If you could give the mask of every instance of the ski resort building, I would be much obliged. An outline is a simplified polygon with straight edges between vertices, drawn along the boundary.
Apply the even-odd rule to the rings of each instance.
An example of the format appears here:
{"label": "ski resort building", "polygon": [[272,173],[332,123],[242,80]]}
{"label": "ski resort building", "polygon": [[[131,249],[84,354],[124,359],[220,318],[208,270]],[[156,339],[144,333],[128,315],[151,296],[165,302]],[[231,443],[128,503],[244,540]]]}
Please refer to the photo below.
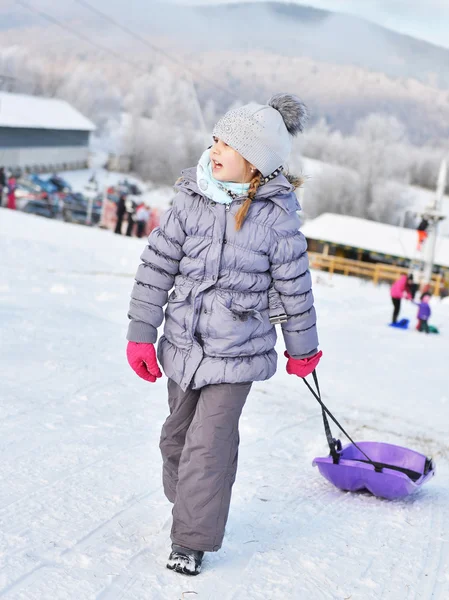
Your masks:
{"label": "ski resort building", "polygon": [[[305,223],[301,229],[308,241],[310,251],[322,254],[371,263],[381,263],[403,267],[416,267],[423,262],[426,251],[426,244],[424,244],[421,252],[417,250],[417,232],[413,229],[408,229],[344,215],[325,213],[318,217]],[[443,274],[449,272],[449,237],[439,236],[436,242],[434,266],[434,271]]]}
{"label": "ski resort building", "polygon": [[69,104],[63,100],[0,92],[0,165],[12,169],[18,168],[28,171],[46,171],[85,168],[88,160],[90,135],[95,129],[95,125]]}

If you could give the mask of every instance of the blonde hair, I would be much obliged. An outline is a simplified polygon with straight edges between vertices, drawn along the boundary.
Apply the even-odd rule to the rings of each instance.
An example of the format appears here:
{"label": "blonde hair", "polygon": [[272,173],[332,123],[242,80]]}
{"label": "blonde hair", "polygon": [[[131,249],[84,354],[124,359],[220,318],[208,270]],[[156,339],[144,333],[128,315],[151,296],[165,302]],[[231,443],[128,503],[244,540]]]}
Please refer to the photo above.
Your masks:
{"label": "blonde hair", "polygon": [[262,176],[260,172],[256,172],[258,173],[251,179],[247,197],[242,205],[236,214],[235,219],[236,229],[238,232],[241,228],[246,217],[252,201],[254,198],[260,185],[262,180]]}

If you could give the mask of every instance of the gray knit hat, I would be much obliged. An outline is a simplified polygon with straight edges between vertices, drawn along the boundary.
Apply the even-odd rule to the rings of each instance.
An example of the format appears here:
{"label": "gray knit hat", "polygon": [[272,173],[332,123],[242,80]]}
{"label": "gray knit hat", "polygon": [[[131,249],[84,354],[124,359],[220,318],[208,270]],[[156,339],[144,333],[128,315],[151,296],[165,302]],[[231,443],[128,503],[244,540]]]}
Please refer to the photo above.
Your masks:
{"label": "gray knit hat", "polygon": [[307,110],[305,106],[296,96],[287,94],[275,94],[265,106],[253,102],[236,109],[228,111],[218,122],[214,127],[213,134],[234,149],[253,165],[266,177],[285,164],[291,151],[292,137],[303,131],[307,116]]}

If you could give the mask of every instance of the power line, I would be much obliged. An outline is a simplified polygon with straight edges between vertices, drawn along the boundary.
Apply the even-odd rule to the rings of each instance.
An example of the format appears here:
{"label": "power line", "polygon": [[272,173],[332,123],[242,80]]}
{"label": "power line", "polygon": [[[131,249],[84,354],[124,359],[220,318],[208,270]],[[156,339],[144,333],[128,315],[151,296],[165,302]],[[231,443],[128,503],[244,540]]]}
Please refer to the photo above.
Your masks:
{"label": "power line", "polygon": [[63,23],[47,13],[32,6],[23,0],[15,0],[16,3],[30,11],[38,15],[48,21],[71,33],[73,35],[102,51],[110,54],[120,61],[124,62],[141,71],[147,73],[147,71],[137,64],[129,60],[112,50],[93,41],[88,37]]}
{"label": "power line", "polygon": [[[134,38],[138,40],[153,51],[163,56],[184,70],[194,74],[216,88],[234,98],[238,98],[235,93],[204,76],[198,71],[187,66],[167,52],[125,26],[121,25],[118,21],[83,0],[74,0],[79,4],[112,24]],[[87,36],[68,26],[51,15],[44,11],[36,8],[24,0],[14,0],[17,4],[38,15],[42,18],[61,28],[96,48],[113,56],[118,60],[126,63],[136,69],[146,74],[149,73],[144,68],[111,49],[92,40]]]}
{"label": "power line", "polygon": [[180,67],[184,70],[194,74],[213,86],[231,96],[237,98],[236,94],[228,89],[205,77],[198,71],[187,66],[181,61],[163,49],[150,42],[145,38],[117,21],[109,15],[101,11],[93,6],[85,0],[74,0],[75,2],[99,16],[123,31],[149,48],[153,51],[163,56],[173,63]]}
{"label": "power line", "polygon": [[[175,64],[184,70],[186,74],[190,74],[190,82],[195,96],[195,104],[198,109],[200,122],[205,129],[204,120],[201,111],[193,82],[191,78],[191,74],[193,73],[216,88],[237,99],[237,96],[228,89],[205,77],[199,72],[190,68],[164,50],[153,44],[143,37],[124,26],[108,15],[100,11],[83,0],[74,0],[80,5],[106,20],[129,35],[138,40],[153,51],[162,55]],[[125,58],[120,54],[92,40],[87,36],[68,26],[43,10],[37,9],[25,0],[15,0],[15,3],[38,15],[45,20],[57,26],[101,51],[111,55],[118,60],[131,66],[144,74],[148,74],[148,71],[138,64]],[[17,80],[14,76],[0,75],[0,84],[9,81]]]}
{"label": "power line", "polygon": [[[149,73],[148,72],[135,63],[130,61],[108,48],[94,42],[90,38],[67,26],[44,11],[35,8],[23,0],[15,0],[15,2],[54,24],[71,33],[77,37],[99,49],[112,55],[119,60],[124,61],[145,74]],[[188,81],[193,91],[193,100],[195,109],[198,113],[198,119],[201,126],[206,133],[207,130],[193,81],[190,74],[190,81]],[[129,35],[133,35],[132,31],[128,31]],[[93,7],[90,7],[93,11],[97,13]],[[104,14],[104,18],[108,18],[108,16]],[[111,22],[116,23],[111,18]],[[189,73],[186,69],[186,75]]]}

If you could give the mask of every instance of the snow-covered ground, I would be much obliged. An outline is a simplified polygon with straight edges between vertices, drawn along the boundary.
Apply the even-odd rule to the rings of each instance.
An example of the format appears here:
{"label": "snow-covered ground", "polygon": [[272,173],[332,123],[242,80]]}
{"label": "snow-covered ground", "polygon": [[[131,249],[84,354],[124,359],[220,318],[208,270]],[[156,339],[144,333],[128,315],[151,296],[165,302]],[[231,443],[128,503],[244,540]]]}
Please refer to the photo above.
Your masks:
{"label": "snow-covered ground", "polygon": [[[310,465],[314,456],[327,454],[319,407],[300,380],[285,374],[283,357],[274,379],[254,385],[242,418],[240,464],[224,546],[219,553],[206,555],[204,573],[192,580],[164,569],[169,550],[170,506],[162,494],[158,437],[167,409],[165,381],[149,384],[137,378],[127,365],[125,355],[126,312],[134,274],[144,242],[96,230],[0,209],[0,453],[0,599],[11,600],[445,600],[449,597],[449,457],[447,430],[449,411],[449,304],[433,301],[433,323],[442,329],[440,337],[386,327],[392,312],[387,288],[353,279],[314,274],[321,343],[325,355],[318,370],[325,401],[358,440],[380,440],[408,446],[436,458],[437,476],[418,492],[400,501],[384,501],[367,494],[348,494],[335,489]],[[416,309],[406,304],[402,316],[414,317]]]}

